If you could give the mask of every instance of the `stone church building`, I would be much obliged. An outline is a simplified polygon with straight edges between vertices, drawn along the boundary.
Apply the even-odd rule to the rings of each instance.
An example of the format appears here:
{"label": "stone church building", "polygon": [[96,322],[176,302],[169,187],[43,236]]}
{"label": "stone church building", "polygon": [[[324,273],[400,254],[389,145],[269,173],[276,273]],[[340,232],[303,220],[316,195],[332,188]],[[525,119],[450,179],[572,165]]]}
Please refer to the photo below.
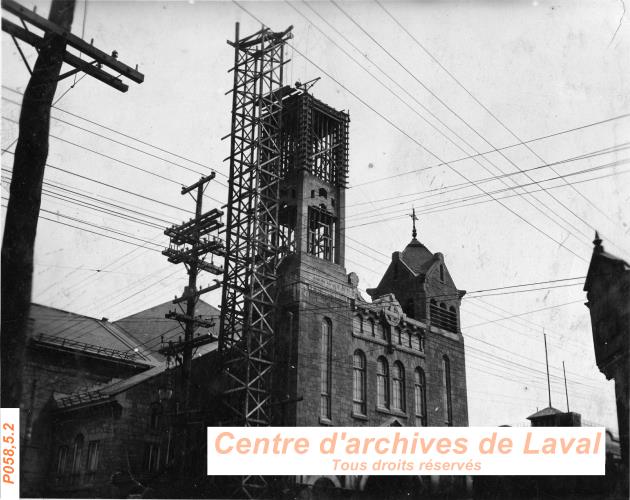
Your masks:
{"label": "stone church building", "polygon": [[[287,138],[288,144],[314,144],[322,150],[301,152],[296,146],[287,157],[281,189],[283,230],[289,245],[277,271],[277,315],[273,388],[274,426],[468,426],[464,341],[460,327],[460,301],[465,292],[457,288],[441,253],[433,253],[418,240],[414,224],[412,239],[401,251],[395,251],[377,287],[367,290],[370,301],[358,291],[359,277],[345,268],[345,206],[347,166],[347,114],[331,108],[306,92],[295,93],[286,104],[288,117],[306,123],[306,134],[317,134],[317,140]],[[113,323],[34,307],[39,317],[33,330],[26,388],[52,370],[63,372],[63,386],[40,385],[35,399],[25,394],[24,408],[29,408],[28,432],[31,446],[38,446],[25,466],[22,487],[25,496],[86,497],[124,496],[147,490],[155,497],[200,497],[221,484],[205,472],[205,426],[221,424],[221,365],[215,343],[195,353],[192,369],[191,408],[184,418],[179,402],[178,369],[168,365],[158,351],[160,334],[166,332],[164,313],[168,311],[167,303]],[[337,476],[324,478],[305,475],[293,479],[293,489],[302,498],[327,497],[333,493],[348,498],[371,498],[426,493],[429,497],[462,492],[463,478]],[[206,304],[202,313],[210,319],[220,312]],[[96,324],[101,335],[85,335]],[[112,475],[126,477],[112,486]],[[49,336],[55,347],[40,345]]]}

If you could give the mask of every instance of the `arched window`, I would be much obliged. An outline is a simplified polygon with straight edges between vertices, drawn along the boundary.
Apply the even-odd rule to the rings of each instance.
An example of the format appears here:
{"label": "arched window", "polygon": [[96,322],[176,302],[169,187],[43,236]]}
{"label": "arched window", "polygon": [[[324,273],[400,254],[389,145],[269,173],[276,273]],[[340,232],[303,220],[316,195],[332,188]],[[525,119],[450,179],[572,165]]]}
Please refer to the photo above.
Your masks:
{"label": "arched window", "polygon": [[426,381],[424,371],[420,368],[416,368],[414,375],[414,402],[416,419],[416,423],[422,426],[427,426],[426,403]]}
{"label": "arched window", "polygon": [[364,353],[360,350],[355,350],[353,358],[353,410],[355,414],[366,415],[366,359]]}
{"label": "arched window", "polygon": [[57,475],[61,476],[65,475],[67,471],[68,459],[68,450],[69,452],[68,446],[64,445],[59,447],[57,455]]}
{"label": "arched window", "polygon": [[445,273],[444,272],[444,266],[441,264],[440,263],[439,270],[439,274],[440,278],[439,278],[441,282],[444,282]]}
{"label": "arched window", "polygon": [[324,318],[321,325],[321,345],[320,368],[320,387],[321,391],[320,406],[320,416],[325,419],[330,420],[331,416],[331,384],[332,338],[332,324],[329,318]]}
{"label": "arched window", "polygon": [[444,410],[445,424],[448,426],[452,426],[453,423],[452,418],[452,407],[451,386],[450,363],[448,356],[444,355],[442,360],[443,370],[443,376],[444,406]]}
{"label": "arched window", "polygon": [[450,306],[449,309],[449,314],[448,316],[450,331],[457,332],[458,330],[457,312],[454,306]]}
{"label": "arched window", "polygon": [[379,357],[377,361],[377,405],[382,408],[389,408],[389,370],[387,360],[383,357]]}
{"label": "arched window", "polygon": [[393,366],[392,373],[392,408],[401,411],[405,411],[405,374],[403,365],[400,361],[396,361]]}
{"label": "arched window", "polygon": [[72,482],[74,483],[79,481],[79,477],[81,472],[81,462],[84,442],[84,438],[83,434],[78,434],[75,438],[73,446],[72,457]]}

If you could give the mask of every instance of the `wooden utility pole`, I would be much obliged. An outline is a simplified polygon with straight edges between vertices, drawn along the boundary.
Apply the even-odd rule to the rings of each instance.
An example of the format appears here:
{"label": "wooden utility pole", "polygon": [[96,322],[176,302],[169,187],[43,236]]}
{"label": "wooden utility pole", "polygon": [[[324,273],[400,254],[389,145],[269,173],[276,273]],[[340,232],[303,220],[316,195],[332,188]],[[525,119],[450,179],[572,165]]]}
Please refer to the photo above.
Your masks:
{"label": "wooden utility pole", "polygon": [[171,342],[160,349],[160,353],[180,361],[182,366],[182,391],[181,398],[185,412],[189,410],[190,400],[191,369],[193,350],[200,346],[217,340],[210,335],[194,336],[198,327],[210,327],[215,324],[196,315],[196,304],[201,295],[221,287],[221,283],[215,279],[215,284],[197,290],[197,280],[199,271],[204,271],[217,275],[222,273],[224,269],[204,260],[207,253],[224,256],[224,246],[220,238],[208,236],[224,226],[220,219],[223,213],[216,208],[202,214],[203,194],[206,186],[216,175],[212,172],[191,186],[182,188],[181,194],[184,195],[195,192],[195,217],[184,223],[167,228],[164,233],[170,238],[170,247],[162,252],[172,264],[184,263],[187,269],[189,280],[182,296],[173,300],[176,305],[186,303],[185,309],[180,305],[180,312],[174,310],[167,313],[165,317],[179,322],[184,330],[184,341]]}
{"label": "wooden utility pole", "polygon": [[[107,55],[70,33],[76,0],[53,0],[48,19],[43,18],[23,7],[13,0],[2,0],[2,8],[20,19],[24,27],[19,26],[6,19],[2,18],[2,29],[12,36],[22,55],[18,39],[38,49],[39,54],[32,70],[27,66],[32,75],[24,93],[19,122],[19,135],[16,147],[10,192],[7,208],[1,255],[1,322],[2,378],[1,407],[19,407],[21,398],[21,382],[32,288],[33,259],[34,245],[41,202],[42,185],[49,147],[50,111],[59,80],[84,70],[89,74],[122,91],[127,89],[118,78],[101,69],[101,65],[123,69],[121,73],[139,83],[144,79],[143,75],[117,61],[115,57]],[[94,58],[93,64],[67,52],[67,44]],[[27,29],[27,23],[45,31],[42,38]],[[61,71],[64,61],[76,68],[62,75]]]}

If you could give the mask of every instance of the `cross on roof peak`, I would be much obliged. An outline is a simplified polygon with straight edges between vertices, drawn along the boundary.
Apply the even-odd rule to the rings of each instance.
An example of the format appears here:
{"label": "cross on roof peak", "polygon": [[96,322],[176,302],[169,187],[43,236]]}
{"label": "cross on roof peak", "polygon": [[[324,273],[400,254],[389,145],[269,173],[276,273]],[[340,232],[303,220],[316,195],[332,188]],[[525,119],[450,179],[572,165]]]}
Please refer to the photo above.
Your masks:
{"label": "cross on roof peak", "polygon": [[411,217],[413,226],[412,233],[412,237],[415,238],[416,238],[417,234],[416,226],[416,222],[418,219],[415,213],[415,209],[416,208],[412,207],[412,213],[408,215]]}

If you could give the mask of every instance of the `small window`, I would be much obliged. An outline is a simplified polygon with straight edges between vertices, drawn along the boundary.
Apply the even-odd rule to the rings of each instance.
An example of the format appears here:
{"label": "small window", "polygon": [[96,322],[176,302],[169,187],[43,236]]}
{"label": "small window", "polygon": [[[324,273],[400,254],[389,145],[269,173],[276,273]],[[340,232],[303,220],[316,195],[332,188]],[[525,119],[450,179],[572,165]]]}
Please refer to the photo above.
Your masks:
{"label": "small window", "polygon": [[335,199],[333,198],[331,198],[331,206],[334,207],[335,207]]}
{"label": "small window", "polygon": [[394,331],[393,333],[394,339],[393,337],[392,342],[394,342],[400,345],[402,343],[401,330],[399,327],[394,327]]}
{"label": "small window", "polygon": [[311,198],[315,198],[315,190],[311,190]]}
{"label": "small window", "polygon": [[376,335],[376,329],[374,320],[371,318],[370,317],[368,321],[370,328],[370,333],[372,337],[375,337]]}
{"label": "small window", "polygon": [[421,350],[420,347],[420,336],[419,334],[415,332],[411,334],[411,348],[415,350]]}
{"label": "small window", "polygon": [[382,324],[376,322],[375,326],[375,330],[376,338],[380,339],[381,340],[386,340],[386,335],[385,330]]}
{"label": "small window", "polygon": [[439,274],[440,278],[439,278],[441,282],[444,282],[444,266],[441,264],[440,263],[439,270]]}
{"label": "small window", "polygon": [[401,343],[404,347],[411,348],[412,346],[411,340],[411,336],[409,330],[405,329],[402,332],[402,336]]}
{"label": "small window", "polygon": [[353,324],[353,330],[355,334],[363,334],[364,327],[363,322],[363,320],[362,316],[358,315],[354,317]]}
{"label": "small window", "polygon": [[324,188],[319,188],[319,192],[318,193],[320,197],[327,198],[327,190]]}
{"label": "small window", "polygon": [[389,370],[387,360],[383,357],[379,357],[377,361],[377,403],[380,408],[389,408]]}

